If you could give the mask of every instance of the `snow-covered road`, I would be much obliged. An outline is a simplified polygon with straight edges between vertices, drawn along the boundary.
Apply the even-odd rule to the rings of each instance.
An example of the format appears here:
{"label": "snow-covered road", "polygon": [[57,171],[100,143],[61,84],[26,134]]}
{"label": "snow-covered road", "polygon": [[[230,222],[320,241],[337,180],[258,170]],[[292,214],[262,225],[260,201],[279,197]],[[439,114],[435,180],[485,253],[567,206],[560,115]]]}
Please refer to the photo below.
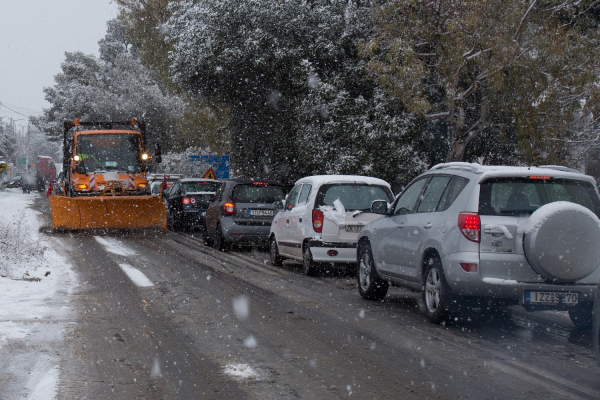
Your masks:
{"label": "snow-covered road", "polygon": [[58,244],[50,237],[38,233],[40,225],[35,211],[28,207],[39,194],[22,194],[19,188],[0,191],[0,230],[8,234],[0,235],[0,341],[0,384],[3,399],[54,399],[56,395],[63,344],[62,333],[66,325],[74,323],[69,305],[71,292],[76,285],[76,278],[67,261],[55,248]]}
{"label": "snow-covered road", "polygon": [[591,333],[574,327],[565,312],[526,313],[521,307],[511,307],[483,318],[459,319],[446,325],[431,325],[421,313],[420,294],[394,288],[385,302],[366,302],[359,296],[355,277],[342,270],[308,278],[301,273],[301,264],[286,261],[281,268],[269,265],[269,253],[255,250],[221,252],[205,246],[200,235],[173,232],[79,232],[43,234],[50,223],[49,203],[43,195],[0,191],[0,242],[6,241],[3,229],[22,239],[4,247],[0,266],[13,277],[0,278],[0,337],[1,399],[79,398],[108,399],[201,399],[394,398],[515,398],[538,399],[563,398],[600,399],[598,372],[591,350]]}

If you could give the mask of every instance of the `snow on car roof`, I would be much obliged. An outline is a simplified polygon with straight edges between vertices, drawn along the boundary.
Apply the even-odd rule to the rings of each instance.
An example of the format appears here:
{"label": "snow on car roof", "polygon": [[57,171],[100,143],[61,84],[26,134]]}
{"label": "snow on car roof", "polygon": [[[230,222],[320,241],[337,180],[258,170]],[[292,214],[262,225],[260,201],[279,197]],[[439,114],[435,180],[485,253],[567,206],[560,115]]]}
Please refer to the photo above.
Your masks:
{"label": "snow on car roof", "polygon": [[205,178],[184,178],[179,180],[182,182],[215,182],[215,183],[219,182],[218,180]]}
{"label": "snow on car roof", "polygon": [[310,183],[316,186],[333,183],[363,183],[371,185],[378,185],[385,186],[390,188],[390,185],[385,181],[381,179],[370,177],[350,175],[318,175],[314,176],[310,176],[299,179],[295,184],[306,183]]}
{"label": "snow on car roof", "polygon": [[540,176],[548,176],[554,178],[561,178],[585,180],[595,184],[594,178],[571,168],[551,165],[538,167],[533,166],[529,167],[519,166],[496,166],[482,165],[474,163],[456,162],[435,165],[429,170],[454,169],[458,169],[481,175],[479,183],[491,177],[517,177]]}

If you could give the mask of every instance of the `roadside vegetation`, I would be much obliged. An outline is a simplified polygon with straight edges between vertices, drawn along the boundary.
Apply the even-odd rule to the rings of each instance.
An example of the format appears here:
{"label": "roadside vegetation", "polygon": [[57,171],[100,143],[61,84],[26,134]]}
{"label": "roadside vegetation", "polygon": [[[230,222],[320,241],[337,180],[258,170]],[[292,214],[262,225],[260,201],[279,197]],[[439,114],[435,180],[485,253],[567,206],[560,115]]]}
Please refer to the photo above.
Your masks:
{"label": "roadside vegetation", "polygon": [[39,240],[34,238],[31,234],[31,228],[23,211],[11,217],[0,216],[0,255],[0,277],[8,277],[14,279],[27,279],[31,268],[36,268],[37,263],[41,268],[44,252],[44,247]]}

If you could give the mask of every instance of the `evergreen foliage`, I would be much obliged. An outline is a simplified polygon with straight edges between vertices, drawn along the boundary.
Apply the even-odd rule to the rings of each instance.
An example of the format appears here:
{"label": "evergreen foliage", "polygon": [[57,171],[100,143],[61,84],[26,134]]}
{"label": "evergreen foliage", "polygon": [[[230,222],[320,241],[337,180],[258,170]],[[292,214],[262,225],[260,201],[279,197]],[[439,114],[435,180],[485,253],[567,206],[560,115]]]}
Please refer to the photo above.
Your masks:
{"label": "evergreen foliage", "polygon": [[58,140],[62,137],[63,121],[79,118],[83,121],[127,121],[134,117],[147,123],[149,142],[157,141],[168,147],[178,139],[174,128],[177,118],[183,114],[183,104],[179,98],[167,95],[160,88],[150,71],[142,65],[137,55],[136,47],[129,44],[124,34],[124,28],[118,20],[109,22],[107,36],[99,42],[101,58],[79,52],[65,53],[65,60],[61,66],[63,72],[55,76],[56,85],[45,89],[46,99],[52,106],[39,117],[32,117],[31,122],[46,133],[50,139]]}

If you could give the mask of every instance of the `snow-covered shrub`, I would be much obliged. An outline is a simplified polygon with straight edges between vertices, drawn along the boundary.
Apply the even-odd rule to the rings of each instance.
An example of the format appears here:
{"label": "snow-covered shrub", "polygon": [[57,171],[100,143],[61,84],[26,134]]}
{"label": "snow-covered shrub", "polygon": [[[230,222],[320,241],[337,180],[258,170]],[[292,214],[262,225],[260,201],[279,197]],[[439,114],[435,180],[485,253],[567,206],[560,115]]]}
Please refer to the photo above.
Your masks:
{"label": "snow-covered shrub", "polygon": [[44,248],[38,239],[34,239],[30,233],[31,228],[27,223],[24,212],[20,212],[10,220],[8,220],[0,216],[0,275],[4,277],[19,278],[23,276],[27,269],[37,265],[36,260],[41,260],[44,253]]}

